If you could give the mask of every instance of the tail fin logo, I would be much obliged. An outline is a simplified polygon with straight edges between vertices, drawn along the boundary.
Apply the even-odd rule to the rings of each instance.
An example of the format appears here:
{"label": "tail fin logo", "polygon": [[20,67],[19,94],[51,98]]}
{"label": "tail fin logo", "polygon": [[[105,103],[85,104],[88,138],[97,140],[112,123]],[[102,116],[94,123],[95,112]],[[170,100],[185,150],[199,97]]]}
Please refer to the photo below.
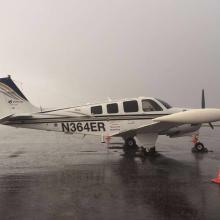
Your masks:
{"label": "tail fin logo", "polygon": [[16,105],[24,102],[21,100],[10,100],[9,99],[8,104],[12,105]]}
{"label": "tail fin logo", "polygon": [[9,75],[8,77],[2,78],[0,78],[0,101],[1,105],[0,110],[0,116],[3,115],[3,116],[6,114],[25,113],[30,112],[37,112],[40,110],[39,109],[31,104],[14,82]]}
{"label": "tail fin logo", "polygon": [[24,102],[26,100],[22,97],[10,87],[9,86],[5,84],[0,82],[0,93],[1,93],[9,99],[8,104],[12,105],[16,105]]}

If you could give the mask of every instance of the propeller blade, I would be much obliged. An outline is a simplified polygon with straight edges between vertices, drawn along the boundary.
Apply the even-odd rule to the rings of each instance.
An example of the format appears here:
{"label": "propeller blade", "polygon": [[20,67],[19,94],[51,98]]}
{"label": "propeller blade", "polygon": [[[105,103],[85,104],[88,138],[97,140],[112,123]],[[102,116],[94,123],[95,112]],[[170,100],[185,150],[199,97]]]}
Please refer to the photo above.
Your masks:
{"label": "propeller blade", "polygon": [[[206,107],[205,96],[205,92],[203,88],[202,93],[202,98],[201,105],[202,109],[205,109]],[[214,127],[210,121],[209,123],[208,123],[212,130],[213,128],[214,130]]]}
{"label": "propeller blade", "polygon": [[214,127],[212,123],[210,122],[209,121],[209,126],[212,127],[210,128],[214,130]]}
{"label": "propeller blade", "polygon": [[202,102],[201,103],[202,109],[205,109],[206,108],[205,99],[205,93],[203,88],[202,93]]}

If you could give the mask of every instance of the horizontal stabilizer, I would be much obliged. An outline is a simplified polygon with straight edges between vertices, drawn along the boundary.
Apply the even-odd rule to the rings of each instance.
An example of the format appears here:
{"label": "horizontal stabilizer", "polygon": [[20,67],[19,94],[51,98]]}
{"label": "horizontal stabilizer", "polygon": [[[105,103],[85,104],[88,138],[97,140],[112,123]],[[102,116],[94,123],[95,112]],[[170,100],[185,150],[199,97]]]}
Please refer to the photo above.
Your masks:
{"label": "horizontal stabilizer", "polygon": [[8,121],[12,116],[13,118],[13,114],[0,118],[0,124],[6,122],[4,121]]}
{"label": "horizontal stabilizer", "polygon": [[22,114],[24,115],[20,114],[15,115],[17,114],[12,114],[1,118],[0,119],[0,124],[4,124],[9,121],[14,120],[12,121],[19,120],[23,120],[33,118],[33,117],[32,115]]}
{"label": "horizontal stabilizer", "polygon": [[153,119],[153,121],[158,122],[165,122],[183,124],[198,124],[207,123],[211,122],[220,121],[220,109],[193,109],[195,110],[190,110],[173,114],[165,116],[160,117]]}

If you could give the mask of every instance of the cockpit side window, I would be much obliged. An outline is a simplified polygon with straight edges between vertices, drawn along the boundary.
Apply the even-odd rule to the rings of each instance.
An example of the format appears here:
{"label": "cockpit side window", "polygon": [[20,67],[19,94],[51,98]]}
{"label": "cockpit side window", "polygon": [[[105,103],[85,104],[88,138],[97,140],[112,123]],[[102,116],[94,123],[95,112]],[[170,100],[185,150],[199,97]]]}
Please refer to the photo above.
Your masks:
{"label": "cockpit side window", "polygon": [[152,100],[148,99],[149,100],[142,100],[142,107],[144,112],[158,111],[162,111],[163,110],[157,103]]}
{"label": "cockpit side window", "polygon": [[166,102],[160,99],[157,99],[157,101],[159,101],[161,103],[168,109],[172,108],[173,107]]}
{"label": "cockpit side window", "polygon": [[92,115],[97,114],[102,114],[103,112],[101,104],[100,106],[95,106],[91,107],[91,114],[94,114]]}

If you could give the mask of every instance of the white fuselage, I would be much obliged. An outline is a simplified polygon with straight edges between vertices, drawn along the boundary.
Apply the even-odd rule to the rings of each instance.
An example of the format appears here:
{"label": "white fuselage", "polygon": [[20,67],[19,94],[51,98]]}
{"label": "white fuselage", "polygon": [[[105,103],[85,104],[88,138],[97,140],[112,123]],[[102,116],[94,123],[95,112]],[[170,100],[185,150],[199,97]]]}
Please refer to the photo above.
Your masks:
{"label": "white fuselage", "polygon": [[[68,133],[72,134],[97,135],[106,136],[110,135],[111,136],[118,133],[134,129],[144,126],[149,125],[153,123],[152,119],[162,116],[164,116],[183,111],[185,109],[176,108],[172,108],[162,101],[152,98],[140,97],[138,98],[121,100],[119,101],[113,101],[100,104],[91,104],[80,106],[57,110],[56,112],[47,110],[46,112],[33,114],[30,118],[23,117],[7,122],[7,124],[15,127],[19,127],[35,129]],[[189,125],[176,126],[175,128],[167,129],[164,131],[162,127],[161,130],[158,130],[158,134],[168,135],[172,137],[181,136],[199,129],[201,125],[193,125],[189,124]]]}

